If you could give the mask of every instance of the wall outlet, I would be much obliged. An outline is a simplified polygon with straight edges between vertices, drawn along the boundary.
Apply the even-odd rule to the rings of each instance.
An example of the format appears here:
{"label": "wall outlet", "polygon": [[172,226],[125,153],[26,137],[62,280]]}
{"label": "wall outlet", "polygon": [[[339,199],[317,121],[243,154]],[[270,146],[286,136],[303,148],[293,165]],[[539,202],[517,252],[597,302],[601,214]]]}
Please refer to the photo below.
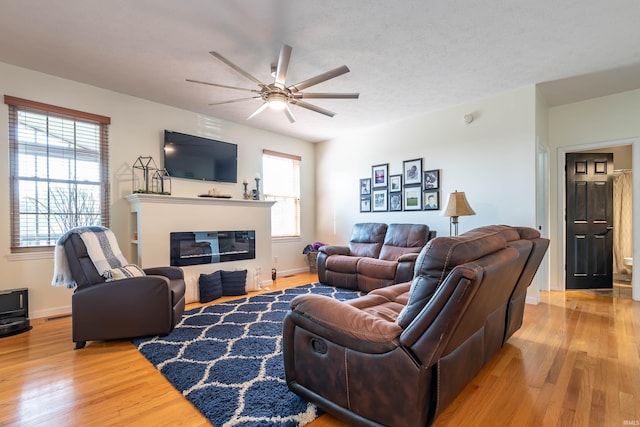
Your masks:
{"label": "wall outlet", "polygon": [[278,258],[276,255],[274,258],[274,263],[277,264],[278,262]]}

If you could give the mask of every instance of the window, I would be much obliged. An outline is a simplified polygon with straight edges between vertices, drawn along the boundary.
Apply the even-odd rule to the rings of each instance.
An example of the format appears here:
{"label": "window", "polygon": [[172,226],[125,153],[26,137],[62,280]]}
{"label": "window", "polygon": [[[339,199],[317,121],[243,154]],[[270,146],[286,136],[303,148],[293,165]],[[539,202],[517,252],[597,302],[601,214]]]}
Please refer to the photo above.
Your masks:
{"label": "window", "polygon": [[9,108],[9,142],[11,214],[11,252],[26,252],[51,247],[63,233],[76,226],[109,225],[108,130],[110,118],[12,97],[4,96]]}
{"label": "window", "polygon": [[276,201],[272,208],[272,237],[296,237],[300,236],[300,165],[301,157],[267,150],[263,150],[263,191],[266,201]]}

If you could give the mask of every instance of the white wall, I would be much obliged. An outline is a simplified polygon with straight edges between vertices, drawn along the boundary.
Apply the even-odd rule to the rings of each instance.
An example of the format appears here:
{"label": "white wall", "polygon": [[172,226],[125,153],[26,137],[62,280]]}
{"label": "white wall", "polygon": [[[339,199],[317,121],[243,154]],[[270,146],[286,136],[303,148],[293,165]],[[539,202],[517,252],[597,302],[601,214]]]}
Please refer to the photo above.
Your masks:
{"label": "white wall", "polygon": [[[564,290],[563,247],[564,232],[562,214],[563,210],[564,184],[564,153],[572,151],[580,151],[615,145],[633,145],[633,170],[640,170],[640,125],[638,115],[640,109],[640,89],[561,106],[549,108],[549,143],[551,147],[551,227],[557,237],[551,241],[550,249],[551,261],[552,289]],[[635,220],[640,217],[640,177],[636,173],[633,178],[634,258],[640,259],[640,221]],[[640,275],[633,274],[633,299],[640,300]]]}
{"label": "white wall", "polygon": [[[348,241],[353,224],[360,222],[411,223],[425,223],[442,235],[449,235],[449,218],[442,215],[449,193],[456,190],[465,192],[476,216],[460,217],[460,233],[475,227],[488,224],[502,224],[535,226],[535,134],[535,87],[526,87],[444,110],[426,114],[359,133],[345,136],[319,144],[316,151],[316,164],[317,227],[318,239],[324,243],[343,244]],[[371,177],[371,166],[389,162],[389,174],[401,173],[403,160],[423,158],[423,170],[439,169],[441,182],[440,211],[377,212],[359,213],[359,179]],[[462,118],[472,112],[476,119],[468,125]]]}
{"label": "white wall", "polygon": [[[314,217],[315,209],[315,150],[313,144],[292,138],[256,129],[87,85],[0,63],[0,93],[111,117],[110,136],[110,165],[112,200],[112,227],[121,243],[130,238],[130,221],[129,204],[122,198],[131,193],[131,166],[139,155],[150,156],[161,166],[162,131],[167,129],[214,138],[238,144],[239,169],[238,176],[240,183],[244,177],[250,180],[261,170],[261,155],[264,148],[302,156],[301,168],[302,238],[273,243],[273,255],[278,258],[277,268],[281,272],[303,270],[307,268],[301,253],[307,243],[315,241]],[[22,287],[29,288],[31,317],[40,317],[69,312],[71,291],[52,287],[53,261],[51,254],[32,256],[10,256],[9,231],[9,185],[2,185],[0,189],[0,198],[8,208],[0,211],[0,226],[6,231],[0,234],[0,247],[4,255],[0,260],[0,268],[3,272],[0,290]],[[241,197],[242,184],[202,183],[188,180],[174,179],[172,183],[173,194],[180,196],[194,196],[214,187],[235,197]],[[3,148],[0,152],[0,175],[8,176],[8,108],[3,103],[0,107],[0,138]],[[130,246],[122,243],[122,250],[129,256]]]}

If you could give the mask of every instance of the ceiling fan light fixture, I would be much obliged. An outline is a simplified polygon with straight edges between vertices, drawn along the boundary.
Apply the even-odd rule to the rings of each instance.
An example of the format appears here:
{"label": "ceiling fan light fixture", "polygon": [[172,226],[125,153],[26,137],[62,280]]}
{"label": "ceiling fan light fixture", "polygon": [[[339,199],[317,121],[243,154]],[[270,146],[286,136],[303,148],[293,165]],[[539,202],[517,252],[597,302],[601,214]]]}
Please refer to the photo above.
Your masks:
{"label": "ceiling fan light fixture", "polygon": [[278,101],[270,101],[269,104],[269,108],[273,110],[277,110],[280,111],[285,109],[286,105],[286,103],[282,101],[276,100]]}
{"label": "ceiling fan light fixture", "polygon": [[291,46],[284,44],[281,48],[277,63],[272,63],[270,68],[271,74],[274,79],[273,83],[265,84],[249,73],[217,52],[213,51],[209,52],[212,56],[246,79],[257,85],[260,89],[250,89],[190,79],[186,80],[190,82],[224,88],[251,92],[255,96],[208,104],[212,106],[234,103],[254,99],[261,99],[264,103],[246,119],[251,119],[267,108],[278,111],[283,111],[291,123],[296,123],[295,118],[290,108],[290,104],[330,117],[334,117],[335,113],[326,109],[317,106],[303,100],[303,98],[318,99],[355,99],[359,98],[359,93],[337,93],[321,92],[315,93],[301,92],[306,88],[316,85],[339,76],[350,71],[346,65],[337,68],[317,75],[293,85],[285,85],[292,50]]}
{"label": "ceiling fan light fixture", "polygon": [[281,110],[285,109],[287,103],[287,99],[286,95],[279,93],[270,93],[267,100],[270,109],[275,110]]}

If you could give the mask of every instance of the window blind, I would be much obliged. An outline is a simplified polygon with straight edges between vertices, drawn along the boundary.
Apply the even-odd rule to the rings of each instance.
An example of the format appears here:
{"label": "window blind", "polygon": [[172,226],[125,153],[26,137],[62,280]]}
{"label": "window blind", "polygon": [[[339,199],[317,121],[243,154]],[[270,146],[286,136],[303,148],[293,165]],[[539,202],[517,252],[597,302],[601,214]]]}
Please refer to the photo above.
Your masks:
{"label": "window blind", "polygon": [[9,136],[11,243],[12,253],[37,250],[52,246],[63,233],[76,226],[95,225],[110,226],[110,203],[108,171],[108,127],[111,118],[18,98],[5,96],[5,102],[9,108]]}
{"label": "window blind", "polygon": [[268,150],[263,150],[263,192],[265,196],[265,200],[276,201],[272,208],[272,237],[295,237],[300,236],[300,168],[301,156],[294,155]]}

